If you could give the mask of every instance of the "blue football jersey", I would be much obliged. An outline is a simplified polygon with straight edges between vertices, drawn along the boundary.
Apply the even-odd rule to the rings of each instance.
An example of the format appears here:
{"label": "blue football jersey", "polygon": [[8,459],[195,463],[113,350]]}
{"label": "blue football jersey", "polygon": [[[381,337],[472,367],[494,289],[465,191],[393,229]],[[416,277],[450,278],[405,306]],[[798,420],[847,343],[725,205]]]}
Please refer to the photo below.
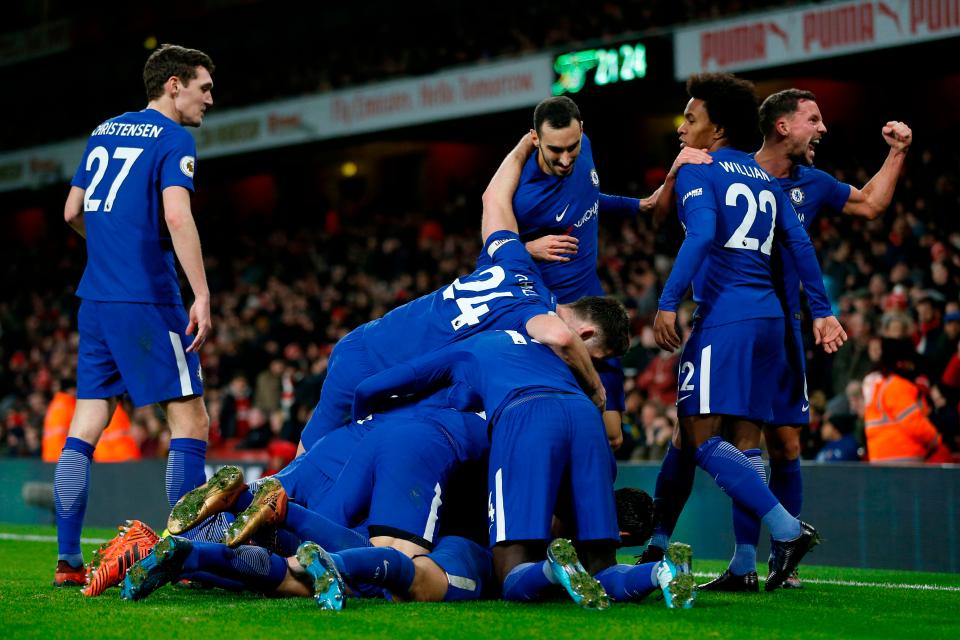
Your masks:
{"label": "blue football jersey", "polygon": [[[516,331],[488,331],[369,377],[358,386],[355,394],[354,415],[365,415],[374,411],[377,405],[395,395],[403,396],[451,385],[472,388],[481,405],[454,407],[462,411],[484,410],[490,423],[495,423],[498,415],[513,399],[538,393],[564,393],[585,396],[567,365],[547,347]],[[462,398],[469,398],[469,394],[457,394]]]}
{"label": "blue football jersey", "polygon": [[162,222],[161,194],[166,187],[179,186],[193,191],[196,149],[194,139],[185,129],[156,110],[146,109],[139,112],[129,112],[104,122],[93,131],[71,185],[85,190],[83,215],[88,251],[87,265],[77,292],[78,297],[100,301],[182,304],[172,242]]}
{"label": "blue football jersey", "polygon": [[781,318],[784,314],[773,287],[771,260],[775,231],[782,235],[784,247],[794,255],[802,279],[808,289],[815,318],[831,315],[813,247],[788,199],[775,180],[765,173],[748,154],[729,148],[723,148],[713,153],[714,161],[712,165],[686,165],[680,169],[675,187],[678,198],[678,215],[687,235],[660,299],[660,309],[674,311],[692,282],[699,326],[708,327],[750,318]]}
{"label": "blue football jersey", "polygon": [[457,279],[450,285],[394,309],[382,317],[362,326],[364,344],[371,356],[380,366],[389,367],[466,338],[481,331],[492,329],[524,330],[527,322],[535,316],[552,312],[555,308],[554,296],[540,284],[540,274],[516,233],[500,231],[489,236],[473,273]]}
{"label": "blue football jersey", "polygon": [[579,239],[577,254],[568,262],[544,262],[539,265],[544,284],[556,295],[559,302],[565,304],[576,300],[585,295],[604,295],[597,275],[598,215],[600,208],[599,178],[594,163],[590,140],[583,134],[581,151],[569,176],[559,177],[547,174],[538,166],[538,152],[534,153],[524,166],[513,200],[513,206],[521,236],[524,242],[549,234],[571,235]]}
{"label": "blue football jersey", "polygon": [[[849,198],[851,191],[851,185],[839,181],[828,173],[811,167],[799,165],[795,166],[788,177],[778,179],[781,188],[788,195],[804,229],[808,231],[813,220],[822,209],[841,211]],[[800,312],[800,280],[792,258],[778,250],[774,255],[782,262],[783,297],[786,310],[791,316],[797,316]]]}

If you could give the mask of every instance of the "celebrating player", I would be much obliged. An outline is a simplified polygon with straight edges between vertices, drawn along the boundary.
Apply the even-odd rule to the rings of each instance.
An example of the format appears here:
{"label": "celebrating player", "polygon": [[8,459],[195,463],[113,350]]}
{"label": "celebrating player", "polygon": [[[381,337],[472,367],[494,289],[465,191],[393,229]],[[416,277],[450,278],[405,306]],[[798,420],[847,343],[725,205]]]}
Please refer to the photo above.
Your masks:
{"label": "celebrating player", "polygon": [[[776,178],[797,212],[803,229],[808,231],[813,220],[821,210],[832,210],[872,220],[880,216],[890,203],[912,139],[911,129],[901,122],[887,122],[881,132],[890,149],[880,171],[860,190],[812,167],[818,143],[827,131],[813,92],[796,89],[787,89],[771,95],[761,104],[759,114],[763,145],[753,158],[767,174]],[[799,517],[803,499],[803,489],[799,463],[801,428],[809,422],[809,404],[805,374],[805,352],[800,330],[801,309],[799,280],[793,263],[788,256],[775,251],[775,273],[782,274],[782,289],[778,288],[786,315],[786,358],[782,359],[774,398],[773,417],[763,430],[770,460],[770,490],[792,515]],[[701,587],[707,590],[733,591],[756,590],[758,586],[756,571],[756,546],[759,539],[760,522],[734,502],[734,527],[737,546],[729,567],[719,578]],[[749,424],[735,435],[735,443],[755,465],[758,471],[763,470],[759,446],[760,431]],[[794,574],[784,583],[784,587],[798,588],[801,584]]]}
{"label": "celebrating player", "polygon": [[[674,350],[682,344],[676,330],[676,308],[692,282],[698,306],[694,329],[682,353],[679,380],[680,446],[734,499],[769,526],[774,541],[767,591],[778,587],[817,540],[815,529],[788,514],[760,479],[746,456],[719,436],[721,429],[742,422],[758,424],[772,419],[772,400],[765,385],[778,371],[784,337],[782,309],[772,284],[771,259],[775,231],[782,235],[781,242],[793,260],[810,299],[816,342],[833,353],[847,337],[830,311],[813,248],[788,200],[775,182],[742,150],[750,148],[758,119],[752,84],[725,74],[702,74],[687,81],[690,97],[679,132],[683,144],[713,151],[713,165],[681,167],[677,180],[678,214],[687,234],[662,295],[653,333],[662,349]],[[684,454],[678,449],[670,451],[678,458]],[[668,469],[670,453],[662,465]]]}

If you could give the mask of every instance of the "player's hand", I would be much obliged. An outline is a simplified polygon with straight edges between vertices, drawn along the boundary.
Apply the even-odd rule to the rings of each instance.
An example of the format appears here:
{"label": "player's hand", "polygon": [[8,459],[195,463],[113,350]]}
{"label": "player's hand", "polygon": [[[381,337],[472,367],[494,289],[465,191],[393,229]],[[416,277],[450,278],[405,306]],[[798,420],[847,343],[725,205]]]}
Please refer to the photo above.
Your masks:
{"label": "player's hand", "polygon": [[654,333],[655,341],[662,350],[673,352],[681,346],[681,339],[676,330],[676,320],[677,316],[676,312],[658,310],[654,324]]}
{"label": "player's hand", "polygon": [[190,346],[185,350],[188,352],[198,352],[205,342],[212,328],[209,295],[205,296],[198,296],[191,307],[189,313],[189,322],[185,330],[186,335],[192,335],[196,332],[194,339]]}
{"label": "player's hand", "polygon": [[526,249],[535,260],[551,262],[569,262],[572,256],[577,254],[579,240],[575,237],[567,235],[548,235],[526,243]]}
{"label": "player's hand", "polygon": [[607,403],[606,396],[606,389],[600,384],[589,397],[594,404],[601,412],[605,412]]}
{"label": "player's hand", "polygon": [[818,318],[813,321],[813,331],[816,344],[821,345],[826,353],[835,353],[844,343],[847,339],[847,335],[837,318],[833,316],[822,318]]}
{"label": "player's hand", "polygon": [[684,147],[677,156],[668,173],[668,177],[675,178],[680,167],[687,164],[711,164],[713,160],[706,149],[700,149],[689,147]]}
{"label": "player's hand", "polygon": [[912,130],[905,123],[897,121],[891,121],[886,123],[882,130],[882,134],[884,139],[890,147],[896,151],[906,151],[910,146],[912,142]]}

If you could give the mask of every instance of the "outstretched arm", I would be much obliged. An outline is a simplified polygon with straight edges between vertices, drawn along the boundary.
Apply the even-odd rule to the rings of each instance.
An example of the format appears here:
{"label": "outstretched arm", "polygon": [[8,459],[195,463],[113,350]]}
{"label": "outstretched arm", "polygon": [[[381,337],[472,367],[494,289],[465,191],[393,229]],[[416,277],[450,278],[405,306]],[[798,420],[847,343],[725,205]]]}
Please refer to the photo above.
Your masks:
{"label": "outstretched arm", "polygon": [[482,239],[485,243],[490,234],[500,230],[507,230],[516,232],[518,228],[512,202],[514,193],[517,189],[524,164],[533,152],[534,148],[531,135],[527,133],[505,158],[491,180],[482,197],[483,208],[482,223]]}
{"label": "outstretched arm", "polygon": [[882,134],[890,149],[881,169],[860,189],[852,187],[849,198],[843,208],[843,213],[873,219],[878,218],[889,206],[895,190],[896,184],[903,167],[907,152],[912,142],[912,130],[903,122],[891,121],[883,127]]}
{"label": "outstretched arm", "polygon": [[353,419],[358,420],[376,412],[390,398],[394,396],[402,397],[449,385],[452,380],[452,368],[455,360],[448,354],[449,349],[441,349],[403,364],[395,365],[368,378],[359,384],[355,390],[353,406]]}

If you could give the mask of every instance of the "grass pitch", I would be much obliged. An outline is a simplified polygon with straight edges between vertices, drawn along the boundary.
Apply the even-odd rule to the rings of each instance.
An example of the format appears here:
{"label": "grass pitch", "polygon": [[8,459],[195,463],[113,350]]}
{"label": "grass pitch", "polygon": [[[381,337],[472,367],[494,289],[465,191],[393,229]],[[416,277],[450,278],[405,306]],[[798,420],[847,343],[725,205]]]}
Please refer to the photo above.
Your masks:
{"label": "grass pitch", "polygon": [[[5,640],[12,638],[120,638],[127,640],[150,638],[226,640],[263,637],[273,639],[329,638],[338,640],[359,637],[399,640],[407,638],[530,638],[596,640],[623,638],[773,639],[922,638],[960,638],[960,575],[803,566],[801,576],[807,583],[803,591],[782,591],[772,594],[701,594],[693,610],[668,610],[654,596],[639,604],[614,604],[608,612],[583,611],[567,600],[534,605],[497,602],[446,604],[390,604],[385,602],[351,600],[343,612],[319,611],[312,599],[273,599],[251,594],[238,595],[222,591],[165,587],[142,602],[120,602],[118,587],[97,598],[83,598],[77,589],[56,589],[50,586],[56,555],[56,542],[23,540],[27,536],[54,537],[53,527],[0,525],[0,624]],[[697,573],[720,572],[725,562],[696,560],[693,567]],[[115,532],[103,529],[85,529],[84,537],[109,538]],[[88,560],[95,544],[83,545]]]}

